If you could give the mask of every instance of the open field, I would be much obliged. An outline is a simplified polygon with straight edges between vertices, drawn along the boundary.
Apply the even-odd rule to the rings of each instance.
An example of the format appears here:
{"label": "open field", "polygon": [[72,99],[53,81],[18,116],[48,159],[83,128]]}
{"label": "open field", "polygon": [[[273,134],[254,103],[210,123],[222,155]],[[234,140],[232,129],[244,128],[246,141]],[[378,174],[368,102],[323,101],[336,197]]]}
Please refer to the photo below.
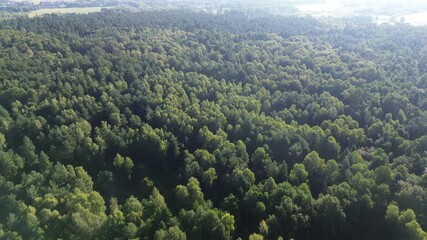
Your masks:
{"label": "open field", "polygon": [[34,17],[43,15],[48,14],[67,14],[72,13],[85,14],[95,12],[99,12],[101,11],[101,7],[86,7],[84,8],[56,8],[46,9],[42,9],[28,13],[29,18],[30,17]]}
{"label": "open field", "polygon": [[402,16],[403,17],[405,18],[405,22],[409,23],[416,26],[426,26],[427,24],[427,11],[425,11],[423,12],[415,13]]}
{"label": "open field", "polygon": [[393,24],[403,19],[405,23],[408,23],[415,26],[427,26],[427,4],[425,1],[417,0],[408,0],[408,2],[404,2],[395,0],[385,1],[387,0],[378,0],[378,2],[372,3],[366,0],[359,1],[350,3],[343,0],[324,0],[323,2],[311,4],[301,4],[295,5],[299,12],[306,15],[319,16],[326,16],[345,17],[355,15],[366,15],[373,16],[374,22],[378,24],[385,23]]}

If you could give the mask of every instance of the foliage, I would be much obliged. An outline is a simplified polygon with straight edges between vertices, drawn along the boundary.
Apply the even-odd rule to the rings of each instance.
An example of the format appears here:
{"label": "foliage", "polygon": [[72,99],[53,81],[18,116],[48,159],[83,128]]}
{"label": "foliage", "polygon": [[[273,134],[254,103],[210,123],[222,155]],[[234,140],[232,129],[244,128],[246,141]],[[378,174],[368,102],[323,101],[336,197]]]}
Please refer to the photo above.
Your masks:
{"label": "foliage", "polygon": [[427,219],[427,75],[426,71],[427,29],[405,25],[377,25],[341,20],[317,20],[309,18],[251,15],[233,12],[215,15],[182,11],[131,12],[105,11],[86,15],[49,15],[33,19],[21,18],[0,22],[0,33],[0,238],[9,239],[344,239],[426,239]]}

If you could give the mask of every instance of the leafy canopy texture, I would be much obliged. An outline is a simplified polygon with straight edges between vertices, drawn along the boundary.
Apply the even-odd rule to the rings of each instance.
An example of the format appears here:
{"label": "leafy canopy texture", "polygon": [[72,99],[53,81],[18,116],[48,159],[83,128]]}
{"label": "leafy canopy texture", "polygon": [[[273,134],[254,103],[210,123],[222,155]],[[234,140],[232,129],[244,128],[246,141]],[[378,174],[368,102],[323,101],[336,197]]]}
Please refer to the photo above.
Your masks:
{"label": "leafy canopy texture", "polygon": [[214,15],[184,11],[133,12],[108,10],[88,15],[48,15],[37,18],[18,18],[0,22],[0,239],[154,239],[158,240],[285,239],[391,239],[426,240],[427,222],[427,29],[402,24],[377,26],[357,19],[325,20],[232,12]]}

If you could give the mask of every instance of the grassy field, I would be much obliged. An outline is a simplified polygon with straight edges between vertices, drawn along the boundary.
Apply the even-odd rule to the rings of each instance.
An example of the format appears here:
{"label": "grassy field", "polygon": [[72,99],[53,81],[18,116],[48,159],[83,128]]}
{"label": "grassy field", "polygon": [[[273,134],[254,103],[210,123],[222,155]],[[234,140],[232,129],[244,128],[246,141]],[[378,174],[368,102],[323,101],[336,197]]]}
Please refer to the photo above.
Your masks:
{"label": "grassy field", "polygon": [[31,17],[41,16],[47,14],[63,14],[72,13],[85,14],[95,12],[99,12],[101,11],[101,7],[88,7],[84,8],[56,8],[46,9],[42,9],[28,13],[28,16]]}

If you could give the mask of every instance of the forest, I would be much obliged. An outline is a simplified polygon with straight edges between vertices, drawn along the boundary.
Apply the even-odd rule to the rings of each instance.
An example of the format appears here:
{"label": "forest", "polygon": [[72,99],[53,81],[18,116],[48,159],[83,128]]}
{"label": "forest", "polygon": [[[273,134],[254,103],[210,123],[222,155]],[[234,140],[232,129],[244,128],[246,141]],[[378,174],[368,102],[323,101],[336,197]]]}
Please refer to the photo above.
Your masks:
{"label": "forest", "polygon": [[355,19],[320,19],[231,12],[216,15],[179,10],[141,12],[109,11],[84,15],[47,15],[43,17],[8,19],[0,22],[0,239],[66,239],[219,240],[223,239],[276,240],[304,239],[427,240],[427,28],[403,24],[379,25]]}

